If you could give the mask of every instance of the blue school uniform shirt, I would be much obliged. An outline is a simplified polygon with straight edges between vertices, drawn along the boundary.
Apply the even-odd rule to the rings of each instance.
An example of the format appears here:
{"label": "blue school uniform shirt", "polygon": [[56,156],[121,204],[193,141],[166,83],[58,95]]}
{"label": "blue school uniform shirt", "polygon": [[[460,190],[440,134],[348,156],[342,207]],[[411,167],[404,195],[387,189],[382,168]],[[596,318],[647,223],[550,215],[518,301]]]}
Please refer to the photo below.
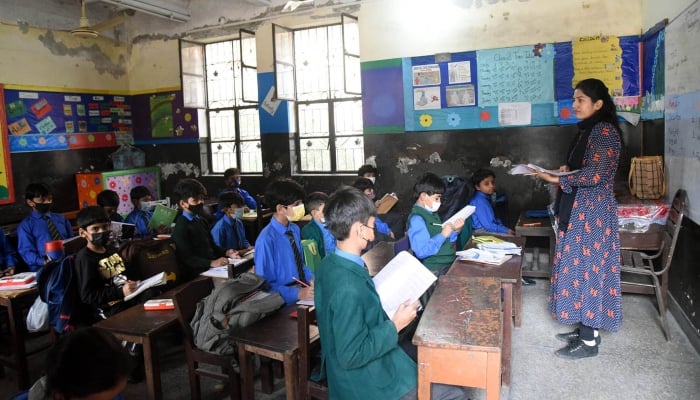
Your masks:
{"label": "blue school uniform shirt", "polygon": [[322,233],[324,242],[324,247],[325,255],[331,254],[335,251],[336,247],[336,240],[330,232],[326,227],[325,224],[320,223],[314,219],[311,221],[316,224],[320,229]]}
{"label": "blue school uniform shirt", "polygon": [[211,230],[211,234],[215,243],[219,246],[226,249],[233,249],[238,250],[250,247],[250,244],[246,238],[243,222],[238,219],[233,219],[227,216],[224,216],[218,220]]}
{"label": "blue school uniform shirt", "polygon": [[384,222],[377,216],[375,218],[375,224],[376,230],[377,232],[383,234],[388,235],[392,232],[388,224]]}
{"label": "blue school uniform shirt", "polygon": [[134,224],[135,226],[135,238],[146,238],[151,237],[151,232],[148,226],[150,220],[153,215],[149,212],[139,209],[135,209],[130,213],[128,214],[124,221],[125,223]]}
{"label": "blue school uniform shirt", "polygon": [[17,266],[17,255],[15,250],[10,244],[6,236],[4,231],[0,228],[0,270],[3,270],[11,266]]}
{"label": "blue school uniform shirt", "polygon": [[230,191],[238,193],[243,197],[246,206],[252,210],[257,210],[257,203],[254,197],[247,191],[243,189],[239,188],[235,188],[228,187],[230,188],[225,188],[219,191],[219,195],[225,192],[230,192]]}
{"label": "blue school uniform shirt", "polygon": [[[289,240],[285,232],[291,230],[299,253],[303,257],[300,235],[300,228],[291,221],[288,226],[284,226],[273,217],[270,222],[260,233],[255,242],[255,254],[254,259],[256,273],[264,278],[270,284],[271,290],[279,292],[287,304],[295,303],[298,298],[299,289],[293,278],[299,278],[294,253]],[[314,273],[303,263],[303,268],[307,282],[314,278]]]}
{"label": "blue school uniform shirt", "polygon": [[487,196],[484,192],[477,191],[469,204],[476,207],[476,211],[472,214],[473,228],[475,230],[483,230],[496,233],[509,233],[509,228],[504,225],[495,215],[490,200],[490,196]]}
{"label": "blue school uniform shirt", "polygon": [[[28,266],[31,272],[35,272],[44,266],[45,254],[45,243],[53,240],[50,235],[47,222],[42,218],[42,214],[36,211],[32,211],[20,224],[17,229],[18,241],[18,252]],[[68,239],[74,236],[72,227],[70,223],[63,215],[51,212],[46,213],[55,226],[61,236],[62,240]]]}

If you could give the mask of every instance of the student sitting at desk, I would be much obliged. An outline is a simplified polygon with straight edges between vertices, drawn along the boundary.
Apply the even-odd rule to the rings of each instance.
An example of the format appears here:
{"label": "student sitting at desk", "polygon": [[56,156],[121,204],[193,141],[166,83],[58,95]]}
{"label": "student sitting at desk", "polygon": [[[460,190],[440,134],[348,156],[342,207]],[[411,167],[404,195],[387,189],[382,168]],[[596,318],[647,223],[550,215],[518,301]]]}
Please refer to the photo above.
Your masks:
{"label": "student sitting at desk", "polygon": [[438,276],[445,274],[450,265],[454,262],[456,250],[454,244],[457,240],[460,231],[464,225],[464,219],[458,219],[454,224],[450,223],[443,224],[437,212],[441,204],[441,197],[445,190],[445,183],[441,178],[432,173],[426,173],[414,184],[414,194],[416,201],[408,218],[408,233],[411,249],[416,257],[429,269]]}
{"label": "student sitting at desk", "polygon": [[257,203],[253,196],[249,194],[249,192],[245,190],[240,187],[241,183],[241,171],[237,168],[228,168],[224,173],[224,181],[225,187],[221,190],[219,194],[227,191],[231,191],[235,192],[239,194],[243,197],[245,204],[250,210],[256,210],[257,206]]}
{"label": "student sitting at desk", "polygon": [[18,251],[30,270],[36,272],[46,264],[45,244],[50,241],[68,239],[74,236],[71,224],[62,214],[50,212],[53,200],[49,186],[43,183],[30,183],[25,189],[25,203],[32,208],[31,214],[22,220],[17,229],[18,241]]}
{"label": "student sitting at desk", "polygon": [[[365,194],[370,200],[374,201],[375,197],[374,188],[374,184],[371,179],[365,178],[357,178],[353,184],[353,186]],[[377,217],[376,220],[376,228],[378,233],[388,236],[390,239],[394,239],[395,237],[388,224],[382,221]]]}
{"label": "student sitting at desk", "polygon": [[133,209],[124,220],[125,223],[134,224],[136,227],[135,238],[148,238],[153,236],[153,231],[152,233],[148,226],[152,215],[151,211],[142,210],[142,202],[153,201],[154,199],[149,189],[144,186],[136,186],[130,190],[130,198],[133,205]]}
{"label": "student sitting at desk", "polygon": [[496,217],[491,204],[491,197],[495,191],[495,175],[493,171],[485,169],[479,169],[471,176],[471,182],[475,189],[475,193],[469,204],[475,206],[476,210],[472,216],[474,231],[480,231],[478,230],[495,233],[514,235],[514,231],[506,226]]}
{"label": "student sitting at desk", "polygon": [[108,214],[111,221],[118,222],[122,222],[122,217],[116,211],[119,205],[120,201],[118,193],[112,190],[104,190],[97,194],[96,200],[98,205],[104,208]]}
{"label": "student sitting at desk", "polygon": [[0,228],[0,276],[9,275],[13,275],[15,271],[15,267],[17,263],[17,255],[15,250],[9,243],[4,231]]}
{"label": "student sitting at desk", "polygon": [[253,249],[245,235],[245,229],[241,218],[243,214],[244,201],[241,195],[235,192],[224,192],[219,197],[218,207],[223,213],[223,217],[219,219],[211,230],[211,234],[215,243],[220,247],[225,248],[230,248],[238,251],[241,256]]}
{"label": "student sitting at desk", "polygon": [[[362,251],[374,238],[374,228],[376,209],[370,199],[357,189],[345,188],[333,194],[325,205],[328,229],[338,241],[336,251],[324,258],[318,271],[314,301],[316,309],[323,360],[326,369],[330,399],[417,399],[417,364],[398,346],[399,332],[415,319],[419,302],[404,302],[390,320],[383,309],[377,292],[360,256]],[[432,385],[432,399],[460,399],[465,397],[462,388],[443,385]]]}
{"label": "student sitting at desk", "polygon": [[301,231],[301,238],[304,240],[311,239],[316,242],[321,259],[335,250],[336,244],[335,238],[331,234],[325,227],[324,206],[329,196],[322,192],[312,192],[307,198],[305,205],[309,210],[312,220],[303,227]]}
{"label": "student sitting at desk", "polygon": [[80,211],[77,216],[76,221],[79,228],[79,235],[87,240],[87,245],[77,253],[75,260],[75,280],[81,300],[72,315],[72,323],[77,326],[86,326],[108,317],[132,305],[131,301],[127,304],[123,302],[124,297],[132,293],[136,288],[137,282],[128,280],[122,275],[126,270],[126,265],[111,242],[110,235],[111,222],[105,210],[98,206],[88,206]]}
{"label": "student sitting at desk", "polygon": [[185,281],[190,280],[210,268],[229,265],[228,258],[241,258],[236,250],[222,248],[215,243],[211,235],[209,225],[203,216],[204,210],[204,199],[206,195],[206,188],[196,179],[187,178],[179,181],[174,188],[174,198],[183,212],[176,217],[175,226],[172,233],[172,238],[176,246],[176,252],[180,265],[180,274]]}
{"label": "student sitting at desk", "polygon": [[293,180],[287,179],[273,182],[267,186],[264,199],[265,204],[272,208],[273,214],[269,224],[262,230],[257,238],[254,258],[256,273],[265,278],[270,285],[272,291],[278,291],[288,305],[298,300],[313,300],[314,273],[304,264],[299,227],[291,221],[297,221],[305,215],[303,200],[305,196],[304,189]]}

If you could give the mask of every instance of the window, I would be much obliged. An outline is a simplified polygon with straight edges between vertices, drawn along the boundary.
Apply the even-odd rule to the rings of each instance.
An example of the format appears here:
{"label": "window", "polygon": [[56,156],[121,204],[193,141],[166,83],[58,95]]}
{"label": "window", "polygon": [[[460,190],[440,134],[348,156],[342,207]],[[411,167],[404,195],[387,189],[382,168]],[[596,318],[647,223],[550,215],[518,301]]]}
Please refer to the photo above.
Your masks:
{"label": "window", "polygon": [[356,18],[344,15],[342,24],[295,30],[273,25],[275,65],[277,97],[281,99],[295,100],[296,130],[292,145],[292,164],[298,173],[332,173],[355,172],[364,162],[364,147],[360,83],[359,40]]}
{"label": "window", "polygon": [[206,165],[211,173],[223,173],[226,169],[234,167],[240,168],[244,173],[262,173],[262,162],[258,106],[255,34],[242,30],[240,39],[207,44],[203,44],[181,41],[181,53],[183,77],[183,93],[186,107],[196,107],[202,109],[201,115],[205,123],[200,123],[200,138],[206,140],[206,152],[202,148],[203,158],[202,169]]}

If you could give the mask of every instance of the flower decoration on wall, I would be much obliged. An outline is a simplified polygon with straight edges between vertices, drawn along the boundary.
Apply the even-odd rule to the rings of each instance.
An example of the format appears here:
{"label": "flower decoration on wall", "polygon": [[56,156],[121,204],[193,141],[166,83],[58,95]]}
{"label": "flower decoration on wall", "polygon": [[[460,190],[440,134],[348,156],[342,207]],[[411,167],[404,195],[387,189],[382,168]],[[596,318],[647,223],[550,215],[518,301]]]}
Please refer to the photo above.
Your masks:
{"label": "flower decoration on wall", "polygon": [[460,124],[461,120],[461,117],[456,113],[449,113],[447,117],[447,124],[451,127],[456,127]]}
{"label": "flower decoration on wall", "polygon": [[421,126],[426,128],[431,126],[433,121],[432,120],[432,116],[429,114],[422,114],[420,117],[420,124]]}

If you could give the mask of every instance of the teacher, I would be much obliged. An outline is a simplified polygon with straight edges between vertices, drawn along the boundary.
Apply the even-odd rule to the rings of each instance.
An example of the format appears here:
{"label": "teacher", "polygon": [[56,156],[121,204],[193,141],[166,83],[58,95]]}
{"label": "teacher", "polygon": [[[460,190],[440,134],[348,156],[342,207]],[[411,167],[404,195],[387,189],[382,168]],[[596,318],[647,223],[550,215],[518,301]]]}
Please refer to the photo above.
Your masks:
{"label": "teacher", "polygon": [[551,312],[563,324],[579,324],[578,328],[571,332],[556,334],[557,339],[567,342],[567,346],[556,351],[557,356],[568,359],[578,359],[597,355],[601,340],[599,329],[616,332],[622,323],[620,276],[620,243],[618,233],[617,205],[613,191],[614,181],[620,157],[621,147],[620,129],[614,104],[604,83],[597,79],[584,79],[575,86],[573,106],[576,117],[582,121],[578,123],[579,131],[570,149],[566,165],[559,168],[561,172],[573,171],[568,175],[557,176],[540,172],[536,175],[545,181],[559,185],[561,191],[554,209],[558,214],[557,241],[552,271],[550,292],[548,299]]}

